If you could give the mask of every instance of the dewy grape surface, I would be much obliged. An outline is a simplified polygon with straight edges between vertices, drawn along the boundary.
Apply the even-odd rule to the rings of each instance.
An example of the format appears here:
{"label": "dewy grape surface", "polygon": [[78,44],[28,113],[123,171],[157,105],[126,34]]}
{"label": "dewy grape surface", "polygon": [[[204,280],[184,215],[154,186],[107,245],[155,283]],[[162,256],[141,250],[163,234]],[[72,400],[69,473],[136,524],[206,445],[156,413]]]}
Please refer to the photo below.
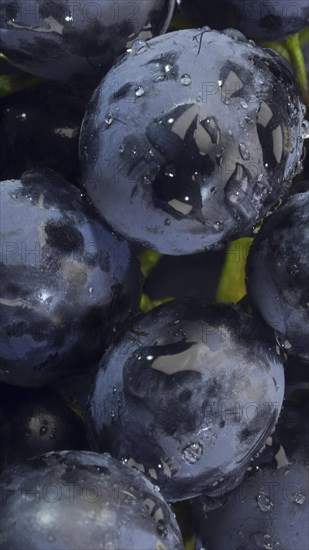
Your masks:
{"label": "dewy grape surface", "polygon": [[308,550],[309,408],[309,164],[306,141],[309,136],[308,106],[309,12],[308,1],[194,0],[2,0],[0,11],[0,550]]}

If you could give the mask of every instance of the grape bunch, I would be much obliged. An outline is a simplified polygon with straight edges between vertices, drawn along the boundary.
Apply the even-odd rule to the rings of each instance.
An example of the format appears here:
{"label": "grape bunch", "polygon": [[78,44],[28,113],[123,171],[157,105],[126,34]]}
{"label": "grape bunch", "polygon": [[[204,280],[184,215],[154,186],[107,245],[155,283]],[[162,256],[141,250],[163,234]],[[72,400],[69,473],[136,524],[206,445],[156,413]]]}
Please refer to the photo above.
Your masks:
{"label": "grape bunch", "polygon": [[309,544],[308,522],[309,244],[309,166],[306,156],[308,85],[309,8],[306,2],[251,2],[199,0],[86,1],[6,0],[0,5],[0,344],[0,549],[93,550],[304,550]]}

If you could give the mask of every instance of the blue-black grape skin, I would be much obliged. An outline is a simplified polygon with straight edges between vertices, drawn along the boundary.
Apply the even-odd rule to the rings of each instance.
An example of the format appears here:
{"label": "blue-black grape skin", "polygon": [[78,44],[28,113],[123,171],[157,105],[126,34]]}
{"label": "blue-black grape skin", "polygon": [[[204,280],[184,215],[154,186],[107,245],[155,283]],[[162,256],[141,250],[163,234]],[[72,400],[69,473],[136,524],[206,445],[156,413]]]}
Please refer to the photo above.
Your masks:
{"label": "blue-black grape skin", "polygon": [[48,453],[8,467],[1,473],[0,480],[3,500],[0,518],[0,548],[4,550],[51,550],[55,549],[78,550],[161,550],[183,550],[182,538],[174,516],[171,510],[155,487],[142,474],[127,467],[108,455],[82,451],[63,451]]}
{"label": "blue-black grape skin", "polygon": [[289,0],[216,0],[181,0],[180,7],[193,23],[201,26],[206,25],[220,30],[226,27],[232,27],[238,29],[250,38],[257,38],[267,40],[278,40],[286,38],[291,35],[296,33],[309,24],[309,9],[308,0],[298,0],[294,3]]}
{"label": "blue-black grape skin", "polygon": [[259,548],[276,548],[276,543],[278,548],[305,550],[308,546],[308,498],[308,465],[304,463],[294,463],[279,469],[271,466],[256,470],[240,487],[226,497],[225,502],[222,507],[214,511],[207,513],[207,520],[202,511],[202,502],[200,508],[196,505],[193,512],[201,532],[209,550],[255,550]]}
{"label": "blue-black grape skin", "polygon": [[85,2],[81,0],[59,0],[55,1],[45,0],[5,0],[0,7],[0,26],[1,50],[16,67],[30,74],[55,80],[71,80],[93,75],[102,76],[113,65],[120,54],[124,53],[129,42],[140,35],[149,38],[166,31],[172,15],[175,2],[174,0],[140,0],[136,2],[100,0],[96,2]]}
{"label": "blue-black grape skin", "polygon": [[79,130],[88,100],[87,90],[81,86],[52,82],[48,82],[2,99],[0,105],[0,124],[3,141],[7,149],[2,156],[0,151],[0,180],[13,179],[19,178],[24,171],[39,167],[48,167],[53,169],[73,183],[80,180],[80,171],[78,159],[78,140]]}
{"label": "blue-black grape skin", "polygon": [[303,182],[299,189],[304,191],[293,194],[276,212],[266,219],[250,250],[246,267],[248,295],[253,306],[270,326],[278,332],[278,336],[287,353],[298,357],[309,362],[309,288],[308,284],[309,264],[309,191],[305,191],[307,183]]}
{"label": "blue-black grape skin", "polygon": [[54,390],[48,388],[31,390],[5,384],[0,384],[0,409],[2,416],[0,427],[0,470],[10,463],[16,462],[51,451],[82,449],[88,449],[84,424],[79,416],[71,410],[61,395]]}
{"label": "blue-black grape skin", "polygon": [[[289,474],[287,469],[281,471],[285,476],[282,481],[280,470],[276,472],[277,464],[266,464],[270,456],[272,456],[272,449],[266,444],[266,449],[254,463],[250,463],[255,469],[256,465],[267,467],[265,475],[260,472],[257,479],[260,482],[261,480],[269,486],[271,484],[276,489],[279,482],[279,499],[277,498],[278,492],[275,499],[275,514],[271,504],[268,513],[257,507],[256,494],[251,493],[248,499],[244,501],[243,506],[238,506],[239,501],[237,501],[237,510],[232,510],[231,516],[229,516],[231,509],[228,509],[225,517],[219,512],[217,516],[214,516],[213,531],[212,532],[213,547],[204,541],[202,547],[205,550],[225,550],[224,545],[226,545],[226,550],[234,550],[233,545],[235,544],[235,550],[252,550],[259,548],[270,550],[273,545],[273,550],[299,550],[299,546],[308,547],[309,533],[308,533],[308,491],[299,491],[296,501],[289,505],[282,506],[281,492],[290,494],[290,486],[284,485],[286,480],[292,484],[292,490],[297,483],[297,488],[302,486],[297,481],[304,480],[306,483],[308,478],[308,469],[301,468],[300,476],[296,478],[294,473],[294,464]],[[65,124],[68,119],[68,106],[66,101],[61,100],[59,96],[59,102],[61,101],[57,114],[54,116],[51,110],[47,113],[48,116],[45,118],[44,105],[52,106],[46,102],[40,91],[43,88],[37,87],[37,93],[33,90],[13,95],[5,100],[1,99],[1,107],[6,101],[8,105],[14,105],[9,116],[5,117],[6,127],[10,135],[10,145],[6,137],[4,136],[3,119],[0,120],[2,142],[0,147],[0,179],[19,178],[24,169],[45,165],[56,169],[72,182],[79,176],[79,167],[76,165],[75,143],[76,143],[76,137],[67,141],[67,148],[64,142],[57,141],[60,146],[57,148],[55,141],[48,139],[49,120],[51,121],[50,129],[53,131],[53,123],[55,128],[61,129],[62,122]],[[11,44],[10,44],[10,52],[12,52],[12,60],[15,57],[15,61],[19,67],[32,73],[46,76],[53,79],[67,80],[73,79],[73,87],[79,85],[80,78],[87,78],[87,84],[90,81],[88,79],[90,74],[94,77],[94,81],[99,82],[99,79],[114,62],[121,51],[124,51],[127,45],[126,28],[120,29],[120,34],[113,34],[112,47],[110,47],[110,34],[104,44],[104,55],[99,59],[95,56],[96,50],[91,49],[96,48],[96,42],[100,32],[100,25],[91,28],[92,36],[84,34],[85,40],[83,43],[79,40],[78,32],[71,32],[72,22],[66,21],[66,30],[62,32],[62,37],[56,33],[41,33],[38,29],[23,30],[22,33],[28,43],[24,42],[22,50],[19,48],[17,53],[15,49],[11,50]],[[79,544],[82,544],[82,549],[92,550],[91,545],[93,545],[93,550],[97,550],[102,545],[102,538],[106,537],[105,549],[119,550],[120,543],[117,537],[119,526],[126,521],[124,518],[127,513],[130,521],[126,523],[126,529],[124,533],[124,542],[122,546],[125,547],[125,544],[130,544],[130,550],[139,550],[139,543],[143,544],[142,550],[145,550],[146,542],[140,530],[136,531],[136,541],[129,541],[129,536],[132,536],[133,523],[136,520],[136,513],[132,520],[131,510],[123,510],[122,518],[118,515],[116,521],[113,521],[112,533],[110,537],[105,533],[103,537],[101,531],[97,537],[97,532],[91,533],[91,541],[89,540],[89,535],[93,528],[91,528],[91,521],[95,521],[94,532],[99,522],[102,525],[102,514],[101,513],[98,521],[96,521],[99,516],[92,510],[89,524],[89,516],[86,517],[86,529],[83,524],[83,532],[79,521],[81,517],[85,518],[83,507],[84,503],[79,508],[79,502],[76,508],[71,508],[72,515],[67,516],[68,509],[60,507],[56,499],[60,519],[56,517],[56,522],[63,530],[60,535],[64,534],[65,541],[57,539],[57,524],[47,525],[46,530],[34,533],[32,529],[30,534],[29,525],[37,527],[38,523],[35,523],[40,518],[40,510],[37,518],[31,511],[35,512],[35,508],[31,510],[32,502],[27,501],[24,508],[14,508],[12,512],[11,501],[5,511],[3,531],[0,526],[0,548],[4,550],[29,550],[29,548],[40,550],[48,547],[48,550],[53,550],[56,547],[61,545],[61,548],[76,550]],[[222,9],[234,5],[233,14],[237,17],[233,20],[233,27],[237,26],[248,38],[262,37],[268,39],[284,38],[293,32],[298,31],[303,25],[308,24],[308,0],[301,0],[297,3],[289,0],[274,0],[274,1],[260,0],[182,0],[181,4],[184,6],[188,15],[188,7],[191,14],[193,5],[199,10],[198,17],[196,20],[193,14],[192,20],[195,21],[197,27],[205,23],[214,28],[223,28],[231,26],[231,21],[223,18],[230,16],[227,10]],[[43,6],[43,16],[45,21],[42,21],[47,30],[48,25],[55,25],[55,22],[46,20],[51,13],[56,16],[61,26],[62,23],[59,11],[65,0],[3,0],[0,5],[0,51],[2,51],[2,37],[4,36],[4,28],[1,28],[4,19],[6,22],[5,27],[9,18],[14,16],[15,6],[18,4],[20,8],[19,15],[21,18],[29,6],[26,23],[34,16],[32,8],[35,5]],[[0,395],[0,463],[2,450],[9,461],[16,451],[14,458],[17,459],[20,453],[21,458],[25,458],[29,449],[25,448],[21,433],[21,437],[18,429],[14,432],[14,419],[18,422],[18,415],[11,414],[11,421],[9,425],[6,424],[7,417],[12,411],[9,407],[5,411],[3,407],[6,407],[5,399]],[[88,382],[95,365],[88,365],[89,344],[93,344],[90,338],[84,338],[82,353],[76,353],[82,368],[87,367],[87,372],[76,372],[72,378],[67,363],[62,363],[61,374],[68,374],[65,381],[66,391],[69,396],[77,394],[77,400],[83,412],[86,399],[85,394],[88,393]],[[42,118],[39,114],[36,120],[34,117],[29,124],[29,142],[26,133],[19,133],[18,126],[14,121],[14,112],[16,112],[18,117],[18,105],[22,108],[26,96],[31,97],[34,103],[38,100],[38,112],[42,106]],[[224,492],[223,499],[225,502],[226,492],[242,481],[246,468],[240,468],[228,477],[225,484],[206,488],[211,496],[204,497],[203,504],[207,499],[207,507],[215,507],[221,499],[221,493]],[[289,361],[285,364],[286,381],[296,386],[300,380],[303,388],[308,382],[309,371],[308,362],[303,362],[293,355],[290,356]],[[286,429],[284,447],[289,457],[299,433],[304,440],[303,436],[306,429],[307,439],[308,439],[308,407],[301,411],[301,416],[296,421],[290,423],[290,429]],[[162,231],[163,223],[167,225],[175,224],[176,232],[179,230],[181,215],[179,215],[175,223],[171,213],[178,215],[174,210],[169,210],[168,215],[165,214],[162,223],[156,226],[150,225],[153,231]],[[104,404],[113,419],[121,406],[121,399],[118,399],[119,395],[118,389],[114,392],[113,388],[113,397]],[[282,85],[288,87],[283,78],[288,77],[289,71],[287,70],[284,77],[282,76],[282,81],[274,91],[272,101],[279,105],[282,102],[281,108],[284,110],[286,105],[289,103],[282,98]],[[168,67],[168,70],[164,70],[164,77],[167,93],[162,95],[160,108],[165,106],[165,96],[168,96],[170,88],[167,87],[170,84],[170,80],[176,76],[173,70],[171,70],[171,64],[169,58],[164,66]],[[18,404],[18,391],[32,391],[40,392],[43,405],[48,407],[51,404],[47,395],[50,390],[29,390],[24,388],[16,388],[16,403],[13,403],[18,407],[20,405],[19,413],[22,414],[22,400]],[[107,159],[104,159],[113,175],[113,182],[117,178],[118,150],[115,151],[111,148],[111,156]],[[75,447],[75,444],[81,448],[88,448],[87,445],[76,442],[75,433],[67,433],[65,440],[61,439],[60,444],[66,442],[67,448]],[[287,398],[291,391],[291,387],[285,389],[285,406],[280,413],[279,424],[276,425],[276,432],[282,435],[282,420],[287,413]],[[114,127],[117,117],[112,109],[105,112],[104,125],[109,130]],[[283,67],[279,57],[276,57],[271,67],[274,79],[280,79],[280,73]],[[33,382],[33,372],[31,373],[32,364],[27,362],[27,369],[29,367],[30,378],[25,382],[25,373],[18,377],[22,385],[28,385],[31,379],[31,385],[39,385],[37,379]],[[306,192],[309,191],[308,182],[293,182],[293,187],[288,190],[293,193],[296,191]],[[129,112],[131,109],[133,113],[132,105],[134,100],[138,104],[138,98],[143,98],[143,82],[141,87],[133,88],[132,95],[137,92],[136,97],[130,97]],[[148,503],[152,516],[155,516],[156,529],[164,530],[164,525],[158,523],[161,514],[158,511],[157,505],[151,510],[152,507],[151,503]],[[191,446],[185,456],[192,461],[199,458],[200,446]],[[167,474],[169,471],[170,462],[164,464],[160,462],[156,471],[155,469],[151,472],[151,480],[155,483],[158,481],[154,479],[154,471],[156,476],[163,469]],[[153,543],[149,544],[149,550],[165,550],[165,539],[159,542],[156,536],[152,540]],[[11,542],[3,538],[3,532],[7,534],[6,525],[11,525],[13,520],[15,530],[14,538]],[[150,129],[149,135],[159,146],[162,141],[155,123]],[[18,469],[18,475],[20,474],[20,483],[27,483],[27,480],[32,481],[31,473],[28,478],[28,469]],[[295,353],[295,345],[291,349],[290,344],[286,337],[278,334],[278,341],[280,340],[283,345],[286,344],[286,352]],[[35,421],[31,432],[31,442],[34,443],[39,429],[39,422]],[[289,124],[290,122],[287,116],[285,120],[287,130],[284,131],[284,137],[287,139],[285,146],[290,147]],[[8,477],[6,477],[4,485],[0,477],[0,494],[5,497],[7,496],[6,490],[8,486]],[[187,292],[188,288],[181,272],[176,274],[182,287],[181,291]],[[177,545],[179,540],[179,534],[172,540],[170,546],[167,547],[173,549],[182,549],[182,544]],[[11,393],[14,392],[15,388],[6,384],[0,384],[2,386],[7,399]],[[125,0],[122,2],[109,2],[109,4],[114,10],[116,4],[118,8],[121,3],[120,9],[125,9],[125,3],[132,5],[132,3]],[[1,319],[0,349],[4,341],[7,342],[8,338],[5,332],[6,328],[2,329],[2,318]],[[214,228],[221,240],[221,221],[217,215]],[[292,101],[288,115],[294,112],[293,118],[290,120],[292,128],[296,124],[296,115],[294,111],[295,106]],[[145,52],[145,46],[141,43],[136,43],[133,49],[136,54]],[[54,375],[46,372],[40,382],[49,384]],[[32,36],[40,34],[40,39],[45,40],[46,48],[41,41],[41,45],[36,44],[32,41]],[[212,19],[203,19],[204,9],[213,9]],[[119,99],[126,90],[121,90],[117,82],[112,92],[117,95],[119,91]],[[244,39],[237,31],[230,31],[230,36],[241,41]],[[199,516],[201,509],[194,508],[194,515],[201,520],[203,530],[204,516]],[[30,216],[21,220],[23,224],[22,232],[25,233],[25,227],[29,226]],[[237,231],[228,233],[226,238],[222,239],[222,243],[238,235]],[[62,392],[64,387],[64,379],[60,378],[52,383],[56,383]],[[138,241],[151,245],[151,243],[147,243],[147,234],[139,234]],[[62,414],[61,423],[66,420],[63,410],[59,404],[56,404],[57,412]],[[67,469],[74,470],[76,466],[75,458],[67,460],[70,462]],[[123,497],[132,510],[132,502],[127,491]],[[98,486],[98,478],[87,478],[91,482],[91,488]],[[125,204],[123,209],[123,217],[127,216],[131,204]],[[248,483],[238,490],[240,495],[246,494],[248,488]],[[121,481],[116,483],[116,499],[119,493],[118,489],[124,487]],[[10,248],[10,243],[12,244],[11,235],[8,249],[4,246],[5,255],[8,252],[10,256],[13,247]],[[209,223],[214,212],[212,208],[208,208],[207,215],[210,217],[207,220]],[[15,157],[9,167],[8,164],[12,154],[12,145],[13,142]],[[164,19],[169,17],[167,11],[163,13],[163,17],[158,16],[164,26]],[[160,22],[156,31],[153,29],[153,35],[161,32],[163,29]],[[186,261],[192,265],[194,262],[189,256],[182,258],[183,262]],[[65,5],[73,5],[73,12],[77,5],[75,1],[69,0]],[[53,55],[54,49],[57,49],[58,60],[54,57],[48,59],[50,53]],[[134,270],[131,273],[132,276],[131,282],[133,286],[129,288],[137,287],[132,283],[135,276],[139,276],[136,270],[134,275]],[[50,449],[48,446],[45,448],[39,446],[36,447],[38,453]],[[164,194],[164,186],[156,186],[156,191]],[[4,430],[8,430],[9,441],[2,437]],[[23,52],[30,47],[30,57],[24,57]],[[182,415],[184,418],[190,413],[184,406]],[[3,60],[0,59],[0,72],[8,72],[5,65],[3,70],[1,71]],[[178,411],[178,402],[176,397],[176,404],[174,404],[172,412]],[[171,9],[173,2],[164,2],[167,9]],[[188,399],[188,392],[184,391],[181,398],[184,400]],[[28,156],[30,142],[36,144]],[[308,159],[305,160],[306,177],[308,177]],[[166,523],[174,522],[174,518],[166,516]],[[15,444],[12,455],[10,455],[10,442]],[[36,460],[35,467],[42,468],[42,462]],[[58,45],[63,38],[68,47],[63,47],[63,42],[61,43],[61,50]],[[145,70],[141,63],[138,79]],[[85,481],[85,471],[81,477],[77,474],[78,480]],[[21,35],[21,32],[15,29],[11,36]],[[187,73],[184,72],[180,75],[185,77],[183,81],[188,82]],[[119,28],[111,27],[110,33],[118,32]],[[3,369],[2,374],[7,381],[7,369]],[[191,75],[191,68],[197,60],[194,56],[189,71]],[[299,331],[301,342],[304,343],[302,329]],[[164,247],[165,234],[160,242],[160,246]],[[297,17],[290,17],[290,10],[297,14]],[[79,56],[84,45],[84,53],[86,52],[86,56]],[[14,141],[15,137],[22,148],[20,150]],[[70,148],[74,141],[74,152],[72,156]],[[139,330],[136,331],[138,337],[143,339],[146,336],[139,334]],[[133,215],[138,220],[138,211],[135,209]],[[236,136],[243,136],[243,127]],[[301,149],[298,149],[297,158],[301,158]],[[83,354],[87,354],[87,361],[82,361]],[[299,454],[293,461],[298,462],[303,459],[299,458]],[[71,486],[67,481],[64,482],[69,491]],[[70,519],[69,527],[70,527],[69,533],[66,531],[68,525],[67,519]],[[25,137],[25,142],[21,145],[21,135]],[[198,208],[193,213],[198,218],[199,217]],[[148,281],[147,293],[151,287],[151,281]],[[6,366],[0,360],[0,370]],[[237,12],[234,8],[241,5],[241,10]],[[178,295],[171,291],[164,295]],[[141,0],[137,0],[134,4],[142,5]],[[256,485],[255,488],[263,491],[263,487]],[[136,441],[140,444],[138,433],[136,433]],[[132,495],[132,484],[130,483],[129,493]],[[253,500],[256,506],[251,514]],[[19,428],[21,430],[23,429],[23,421],[21,421]],[[44,358],[49,353],[47,349],[44,351]],[[272,440],[278,442],[273,432]],[[196,550],[201,550],[198,540]],[[139,122],[146,115],[142,112]],[[271,181],[271,185],[277,182],[272,181],[270,173],[269,181]],[[295,529],[301,536],[295,537]],[[0,203],[1,216],[3,214],[2,204]],[[194,250],[190,243],[187,249]],[[224,248],[215,253],[224,253]],[[72,64],[73,55],[77,63]],[[194,291],[198,294],[200,289],[194,288]],[[17,330],[17,336],[21,334],[20,328]],[[171,414],[171,425],[174,419],[173,414]],[[0,303],[1,315],[4,310]],[[136,189],[132,188],[132,194],[136,193]],[[182,236],[182,242],[186,234],[184,231]],[[152,394],[156,397],[156,387]],[[102,482],[102,472],[100,472],[100,482]],[[232,60],[232,47],[229,53]],[[160,59],[161,68],[163,68],[163,61]],[[238,226],[241,220],[235,219]],[[39,445],[42,443],[42,438],[39,437]],[[3,510],[0,510],[0,523]],[[87,540],[82,539],[86,532]],[[31,113],[27,112],[29,122]],[[284,188],[287,187],[288,182],[284,182]],[[135,463],[140,469],[143,465]],[[18,480],[16,484],[20,495]],[[145,37],[143,30],[140,38]],[[12,65],[11,70],[18,72]],[[181,256],[172,260],[181,260]],[[61,468],[61,475],[63,474],[63,463]],[[111,328],[115,323],[108,323]],[[108,446],[108,441],[105,441],[104,446]],[[20,119],[20,125],[23,124],[23,119]],[[59,481],[59,475],[56,480],[56,485]],[[1,508],[4,502],[1,497]],[[15,134],[15,129],[18,130],[18,135]],[[163,185],[168,178],[163,179]],[[67,338],[67,332],[62,337]],[[208,80],[204,79],[207,87]],[[273,127],[268,128],[272,133]],[[156,207],[158,206],[157,197],[156,197]],[[107,436],[109,434],[106,432],[102,435]],[[188,194],[192,187],[188,187]],[[131,150],[134,158],[134,149]],[[74,379],[78,380],[80,375],[80,380],[73,382]],[[52,37],[53,45],[49,39]],[[28,165],[23,164],[24,159]],[[98,2],[95,3],[96,9],[98,5]],[[105,5],[108,4],[108,2],[104,0]],[[272,9],[268,12],[268,6]],[[189,158],[186,150],[186,158]],[[250,231],[248,227],[244,231]],[[207,280],[204,283],[207,286],[208,284]],[[251,334],[248,341],[251,342]],[[89,469],[92,469],[93,461]],[[252,488],[252,480],[249,489]],[[46,519],[43,512],[43,520]],[[241,532],[239,526],[244,529]],[[209,231],[211,228],[210,224],[208,226]],[[76,70],[78,66],[79,75]],[[194,399],[194,392],[193,392],[192,400]],[[307,457],[308,457],[308,446],[307,446]],[[19,112],[24,113],[25,109]],[[77,363],[74,365],[80,368]],[[53,84],[46,85],[52,87]],[[168,143],[166,143],[168,153]],[[120,149],[123,150],[122,143]],[[6,171],[2,171],[2,166]],[[239,192],[239,187],[235,189]],[[117,324],[121,324],[123,319]],[[257,321],[256,329],[259,325]],[[217,389],[215,385],[214,393]],[[241,540],[236,537],[241,536]],[[263,25],[261,20],[264,18]],[[148,440],[145,438],[146,445]],[[298,105],[296,111],[299,111]],[[1,244],[3,246],[3,237]],[[175,251],[169,253],[175,254]],[[90,461],[87,459],[87,465]],[[291,97],[296,94],[292,93]],[[150,95],[151,99],[155,99]],[[117,306],[113,305],[113,309]],[[147,379],[145,385],[147,387]],[[308,396],[306,396],[308,404]],[[124,433],[124,437],[128,434]],[[224,519],[226,517],[226,525]],[[132,424],[135,422],[135,417]],[[59,456],[57,455],[56,462]],[[136,507],[133,512],[136,512]],[[213,334],[213,330],[210,331]]]}
{"label": "blue-black grape skin", "polygon": [[247,473],[245,481],[235,490],[218,500],[216,510],[209,511],[209,504],[203,496],[192,501],[192,514],[197,538],[202,545],[205,541],[208,550],[256,550],[260,548],[269,549],[305,550],[308,546],[309,532],[308,516],[309,512],[309,499],[308,482],[309,470],[308,455],[309,445],[308,422],[308,390],[298,385],[286,400],[284,408],[273,436],[269,439],[265,450]]}
{"label": "blue-black grape skin", "polygon": [[112,232],[99,217],[94,209],[78,189],[50,170],[33,170],[23,174],[20,180],[8,180],[0,183],[1,201],[1,227],[2,253],[0,266],[1,346],[0,354],[1,362],[0,381],[20,386],[41,386],[75,371],[86,370],[98,359],[114,337],[118,329],[139,307],[141,279],[138,262],[134,257],[130,245],[121,237]]}
{"label": "blue-black grape skin", "polygon": [[80,156],[84,184],[94,205],[114,228],[126,237],[166,254],[178,255],[192,253],[219,246],[231,239],[245,235],[265,214],[287,188],[296,172],[300,170],[303,147],[301,136],[304,108],[299,98],[297,85],[289,64],[272,50],[262,49],[250,42],[238,31],[228,30],[221,32],[202,29],[190,29],[169,33],[133,47],[131,52],[110,70],[96,90],[89,104],[80,133]]}
{"label": "blue-black grape skin", "polygon": [[276,350],[272,331],[262,322],[229,305],[212,305],[202,300],[190,298],[167,303],[138,318],[127,332],[102,358],[89,400],[88,417],[90,443],[96,451],[106,451],[145,472],[161,489],[163,496],[170,501],[181,500],[205,493],[214,496],[231,489],[241,481],[244,472],[253,455],[259,451],[274,428],[281,408],[284,391],[284,377],[282,361]]}

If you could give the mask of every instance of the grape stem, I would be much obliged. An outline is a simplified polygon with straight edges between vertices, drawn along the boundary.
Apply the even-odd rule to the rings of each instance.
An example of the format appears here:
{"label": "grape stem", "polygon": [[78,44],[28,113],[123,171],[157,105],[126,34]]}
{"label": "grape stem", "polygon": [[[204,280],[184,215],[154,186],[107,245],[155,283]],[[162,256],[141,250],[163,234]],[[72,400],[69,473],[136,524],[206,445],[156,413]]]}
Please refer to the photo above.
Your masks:
{"label": "grape stem", "polygon": [[[148,249],[147,249],[140,255],[140,267],[143,275],[146,279],[150,273],[159,262],[163,256],[161,253]],[[141,299],[140,306],[140,310],[144,313],[146,313],[152,309],[166,302],[174,300],[172,297],[167,297],[159,299],[152,299],[147,295],[143,292]]]}
{"label": "grape stem", "polygon": [[216,301],[219,302],[238,303],[246,294],[245,271],[246,261],[253,239],[250,237],[246,237],[230,242],[226,249],[225,259],[216,292]]}
{"label": "grape stem", "polygon": [[142,273],[145,277],[147,277],[154,267],[158,264],[162,257],[162,254],[158,252],[149,249],[145,249],[147,250],[144,250],[140,257],[140,266]]}
{"label": "grape stem", "polygon": [[309,108],[309,92],[308,79],[304,57],[303,52],[301,46],[299,34],[294,35],[289,37],[285,42],[285,46],[289,53],[292,65],[294,69],[298,82],[304,102],[307,108]]}

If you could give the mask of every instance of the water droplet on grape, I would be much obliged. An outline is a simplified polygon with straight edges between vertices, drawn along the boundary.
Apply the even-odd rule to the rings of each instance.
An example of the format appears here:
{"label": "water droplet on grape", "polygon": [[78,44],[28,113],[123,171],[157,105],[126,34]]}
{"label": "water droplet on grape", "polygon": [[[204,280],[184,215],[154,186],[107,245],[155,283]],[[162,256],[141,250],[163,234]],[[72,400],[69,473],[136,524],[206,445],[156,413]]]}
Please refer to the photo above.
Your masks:
{"label": "water droplet on grape", "polygon": [[295,167],[294,176],[301,174],[303,170],[303,163],[301,161],[297,161]]}
{"label": "water droplet on grape", "polygon": [[213,228],[215,231],[219,231],[222,230],[223,224],[223,222],[221,221],[217,221],[213,224]]}
{"label": "water droplet on grape", "polygon": [[294,502],[300,505],[304,504],[304,503],[306,499],[305,495],[300,492],[297,492],[294,496]]}
{"label": "water droplet on grape", "polygon": [[309,137],[309,122],[308,120],[304,120],[302,123],[301,135],[302,139],[308,139]]}
{"label": "water droplet on grape", "polygon": [[239,151],[241,156],[243,160],[250,160],[250,154],[248,149],[245,144],[241,143],[239,145]]}
{"label": "water droplet on grape", "polygon": [[150,149],[146,152],[145,156],[145,160],[148,162],[153,162],[154,157],[155,155],[153,150],[151,149]]}
{"label": "water droplet on grape", "polygon": [[104,122],[106,127],[110,127],[114,120],[114,115],[112,113],[108,113],[105,117]]}
{"label": "water droplet on grape", "polygon": [[271,511],[274,507],[274,505],[272,501],[268,496],[263,493],[261,493],[257,495],[256,499],[259,507],[262,512],[267,512]]}
{"label": "water droplet on grape", "polygon": [[175,167],[171,167],[167,169],[164,173],[164,175],[168,177],[173,178],[176,176],[176,171]]}
{"label": "water droplet on grape", "polygon": [[245,100],[241,99],[240,101],[240,105],[243,109],[247,109],[248,108],[248,104]]}
{"label": "water droplet on grape", "polygon": [[183,74],[180,79],[181,84],[185,86],[187,86],[191,84],[191,76],[188,74]]}
{"label": "water droplet on grape", "polygon": [[163,537],[167,535],[167,528],[163,520],[160,519],[157,523],[156,528],[157,528],[157,532]]}
{"label": "water droplet on grape", "polygon": [[138,97],[142,97],[144,95],[145,91],[146,90],[142,87],[144,86],[140,86],[136,89],[135,94],[135,96]]}
{"label": "water droplet on grape", "polygon": [[131,55],[134,56],[139,55],[145,52],[146,52],[149,47],[147,43],[145,41],[137,39],[138,40],[134,40],[131,46]]}
{"label": "water droplet on grape", "polygon": [[199,461],[203,453],[203,446],[199,443],[192,443],[184,448],[182,455],[183,460],[189,464],[194,464],[198,461]]}
{"label": "water droplet on grape", "polygon": [[247,116],[246,115],[245,120],[247,123],[247,124],[251,125],[254,124],[254,121],[251,117]]}
{"label": "water droplet on grape", "polygon": [[261,201],[267,194],[268,190],[266,186],[260,183],[257,183],[254,187],[252,196],[253,200],[257,201]]}
{"label": "water droplet on grape", "polygon": [[289,116],[290,116],[294,115],[295,111],[294,105],[291,104],[291,102],[288,102],[287,105],[287,112]]}
{"label": "water droplet on grape", "polygon": [[273,550],[273,545],[270,540],[271,536],[268,534],[259,533],[255,533],[253,536],[255,544],[256,544],[257,548],[258,548],[266,550]]}
{"label": "water droplet on grape", "polygon": [[160,75],[155,76],[152,81],[155,83],[160,82],[162,82],[164,79],[165,81],[165,79],[164,75],[160,74]]}

